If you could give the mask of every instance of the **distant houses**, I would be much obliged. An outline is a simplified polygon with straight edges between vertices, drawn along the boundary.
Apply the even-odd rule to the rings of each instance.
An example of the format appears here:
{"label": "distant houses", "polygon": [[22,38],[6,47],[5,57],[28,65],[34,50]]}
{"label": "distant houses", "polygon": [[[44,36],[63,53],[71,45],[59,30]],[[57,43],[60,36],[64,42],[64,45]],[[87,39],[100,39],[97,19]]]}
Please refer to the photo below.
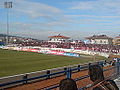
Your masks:
{"label": "distant houses", "polygon": [[[120,45],[120,35],[114,38],[110,37],[106,35],[92,35],[94,36],[85,37],[84,43],[87,44],[105,44],[116,45]],[[50,39],[46,42],[50,42],[53,43],[51,42],[56,43],[63,43],[68,42],[73,43],[84,42],[80,40],[70,40],[70,37],[61,35],[59,34],[60,35],[55,35],[47,37]],[[9,36],[9,43],[14,44],[20,44],[26,42],[41,42],[44,40],[39,40],[31,38],[20,37],[16,36]],[[6,39],[7,35],[1,34],[0,35],[0,43],[5,44],[6,43]]]}
{"label": "distant houses", "polygon": [[115,45],[120,45],[120,35],[116,37],[115,36],[113,43]]}
{"label": "distant houses", "polygon": [[0,43],[4,43],[5,45],[7,38],[6,40],[7,36],[9,40],[9,44],[19,44],[23,42],[33,42],[34,40],[34,42],[39,40],[35,39],[24,37],[14,36],[10,35],[8,36],[5,34],[0,34]]}
{"label": "distant houses", "polygon": [[48,37],[49,39],[48,43],[49,42],[60,42],[58,43],[65,42],[69,42],[67,41],[71,38],[70,37],[64,36],[59,34],[59,35],[54,36],[50,36]]}
{"label": "distant houses", "polygon": [[113,44],[113,38],[111,37],[109,37],[105,35],[92,35],[94,36],[86,37],[86,39],[88,39],[90,44]]}

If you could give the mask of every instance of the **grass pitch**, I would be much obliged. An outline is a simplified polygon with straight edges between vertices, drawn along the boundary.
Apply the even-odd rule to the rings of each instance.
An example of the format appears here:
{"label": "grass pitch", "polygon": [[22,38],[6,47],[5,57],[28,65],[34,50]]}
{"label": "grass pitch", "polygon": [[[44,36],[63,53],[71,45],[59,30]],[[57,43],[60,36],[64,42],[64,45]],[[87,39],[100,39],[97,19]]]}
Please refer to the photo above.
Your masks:
{"label": "grass pitch", "polygon": [[[5,50],[0,49],[0,77],[8,76],[13,75],[19,74],[32,72],[37,71],[48,69],[59,67],[70,65],[84,63],[91,61],[95,61],[93,59],[93,56],[89,57],[82,57],[78,58],[72,57],[61,56],[51,55],[47,55],[38,53],[26,52],[19,51]],[[99,56],[98,56],[97,55],[96,60],[103,60],[107,58]]]}

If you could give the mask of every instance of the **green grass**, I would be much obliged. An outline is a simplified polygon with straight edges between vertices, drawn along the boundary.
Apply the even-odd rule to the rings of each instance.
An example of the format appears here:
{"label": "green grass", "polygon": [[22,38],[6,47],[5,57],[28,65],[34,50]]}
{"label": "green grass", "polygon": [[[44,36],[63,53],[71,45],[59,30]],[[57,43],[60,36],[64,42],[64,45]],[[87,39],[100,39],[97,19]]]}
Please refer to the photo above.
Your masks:
{"label": "green grass", "polygon": [[[92,56],[88,58],[89,57],[82,57],[78,58],[70,57],[61,56],[49,55],[42,54],[29,52],[16,51],[8,50],[4,50],[0,49],[0,77],[8,76],[18,74],[31,72],[43,70],[48,69],[59,67],[70,65],[84,63],[91,61],[93,61],[93,57]],[[96,56],[96,60],[102,60],[107,58],[105,58],[100,56]]]}

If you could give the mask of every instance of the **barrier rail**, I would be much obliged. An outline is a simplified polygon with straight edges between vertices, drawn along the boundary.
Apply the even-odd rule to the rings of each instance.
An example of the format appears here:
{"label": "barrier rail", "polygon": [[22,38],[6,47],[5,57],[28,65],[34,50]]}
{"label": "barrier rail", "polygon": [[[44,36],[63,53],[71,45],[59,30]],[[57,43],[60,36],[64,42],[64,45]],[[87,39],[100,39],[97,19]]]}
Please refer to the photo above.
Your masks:
{"label": "barrier rail", "polygon": [[[120,74],[120,60],[118,59],[115,66],[110,68],[112,68],[104,69],[104,72],[107,71],[114,69],[115,70],[115,73],[110,76],[104,78],[111,78],[111,79],[114,79],[116,78],[119,77]],[[78,88],[78,90],[84,90],[93,86],[93,84],[89,84],[85,86],[80,88]],[[89,78],[89,75],[86,75],[79,78],[74,79],[75,81],[78,81],[86,78]],[[59,87],[59,85],[56,85],[51,87],[49,87],[44,90],[50,90]],[[98,64],[100,64],[101,66],[103,66],[103,64],[106,64],[103,62],[100,63],[99,61]],[[111,61],[107,63],[110,63]],[[115,69],[116,69],[116,70]],[[72,71],[72,70],[71,70]]]}
{"label": "barrier rail", "polygon": [[[2,89],[10,87],[17,85],[30,83],[34,81],[40,80],[43,79],[41,80],[57,77],[55,76],[66,75],[66,78],[71,78],[72,73],[75,72],[79,72],[79,71],[87,69],[90,64],[86,64],[86,65],[68,66],[70,67],[59,68],[58,71],[53,69],[54,70],[50,70],[44,71],[44,74],[43,75],[39,75],[34,77],[30,77],[31,74],[23,74],[21,79],[17,80],[4,82],[0,83],[0,89]],[[119,63],[120,59],[119,61],[118,59],[114,67],[107,69],[103,70],[106,71],[108,71],[112,69],[116,69],[114,77],[118,77],[120,73],[120,61]],[[104,66],[111,62],[111,61],[108,62],[104,61],[100,61],[98,62],[94,62],[102,66]],[[73,80],[78,81],[89,77],[89,75],[86,75],[75,79]],[[59,87],[58,85],[56,85],[49,87],[45,88],[45,90],[49,90]],[[89,84],[83,87],[79,88],[79,90],[84,90],[82,89],[87,88],[93,85],[89,85]],[[51,73],[52,72],[54,73]]]}

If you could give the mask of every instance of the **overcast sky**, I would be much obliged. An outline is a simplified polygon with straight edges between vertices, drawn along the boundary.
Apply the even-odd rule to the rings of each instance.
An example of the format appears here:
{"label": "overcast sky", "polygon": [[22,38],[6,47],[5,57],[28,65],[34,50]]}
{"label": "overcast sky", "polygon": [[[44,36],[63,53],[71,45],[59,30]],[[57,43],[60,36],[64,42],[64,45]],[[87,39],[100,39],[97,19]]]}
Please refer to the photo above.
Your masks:
{"label": "overcast sky", "polygon": [[47,39],[48,36],[61,34],[62,35],[68,36],[74,39],[82,39],[87,36],[91,36],[95,34],[99,35],[101,34],[105,34],[112,37],[118,36],[120,33],[120,0],[0,0],[0,33],[6,33],[6,10],[4,7],[4,2],[7,1],[12,1],[13,3],[13,9],[12,7],[9,11],[10,35],[16,35],[30,37],[40,39]]}

